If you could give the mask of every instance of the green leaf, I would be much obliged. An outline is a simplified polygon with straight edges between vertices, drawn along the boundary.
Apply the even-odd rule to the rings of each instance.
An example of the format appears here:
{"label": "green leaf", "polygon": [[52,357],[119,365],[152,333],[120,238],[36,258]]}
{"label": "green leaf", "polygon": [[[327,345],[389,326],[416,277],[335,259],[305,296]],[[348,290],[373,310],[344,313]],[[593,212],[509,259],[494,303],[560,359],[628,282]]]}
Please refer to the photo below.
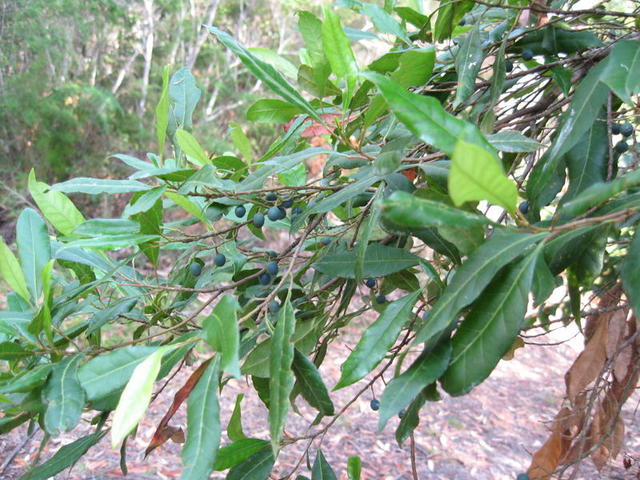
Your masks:
{"label": "green leaf", "polygon": [[74,233],[77,236],[96,236],[107,235],[130,234],[135,234],[139,232],[139,224],[135,221],[124,219],[91,219],[81,223],[75,228]]}
{"label": "green leaf", "polygon": [[452,338],[452,347],[451,362],[441,380],[442,387],[453,396],[465,394],[488,377],[500,360],[511,347],[522,326],[528,303],[528,298],[537,259],[542,248],[541,244],[536,250],[515,264],[510,266],[491,282],[472,306],[471,310]]}
{"label": "green leaf", "polygon": [[162,74],[162,88],[161,95],[155,110],[156,116],[156,120],[155,124],[157,141],[159,154],[161,157],[164,153],[164,149],[169,118],[169,66],[164,66]]}
{"label": "green leaf", "polygon": [[426,324],[417,332],[414,344],[425,342],[438,335],[445,330],[455,321],[460,310],[474,301],[483,291],[500,269],[523,253],[526,249],[546,236],[546,233],[534,234],[524,234],[501,230],[497,230],[490,239],[479,247],[458,269],[445,290],[428,314]]}
{"label": "green leaf", "polygon": [[102,310],[97,311],[88,321],[88,325],[86,333],[88,335],[93,333],[106,324],[119,318],[119,316],[128,312],[136,305],[139,299],[136,297],[131,298],[124,298],[112,303],[107,307]]}
{"label": "green leaf", "polygon": [[280,446],[280,442],[288,411],[290,394],[295,383],[291,369],[294,355],[294,348],[291,339],[295,329],[295,318],[291,303],[287,297],[277,316],[275,330],[272,337],[271,345],[270,368],[271,376],[269,382],[269,420],[272,450],[275,458]]}
{"label": "green leaf", "polygon": [[28,289],[34,302],[38,300],[42,291],[42,281],[41,274],[45,266],[51,258],[51,250],[49,236],[47,230],[46,224],[36,211],[30,208],[27,208],[23,210],[18,219],[16,227],[16,240],[21,266]]}
{"label": "green leaf", "polygon": [[357,382],[374,369],[384,357],[395,342],[402,328],[411,315],[413,307],[420,295],[420,291],[416,291],[398,300],[388,303],[376,321],[367,328],[355,348],[341,367],[341,376],[333,391]]}
{"label": "green leaf", "polygon": [[[129,234],[124,234],[122,235],[107,235],[84,239],[77,240],[64,244],[63,250],[77,248],[103,250],[115,250],[145,243],[159,240],[159,235]],[[62,254],[62,250],[55,253]]]}
{"label": "green leaf", "polygon": [[85,402],[85,395],[78,378],[78,363],[84,356],[79,354],[67,357],[54,365],[49,378],[43,391],[43,400],[46,405],[46,409],[44,417],[44,426],[47,433],[54,435],[71,430],[76,426],[80,419]]}
{"label": "green leaf", "polygon": [[360,457],[356,455],[353,455],[348,458],[347,469],[347,473],[349,480],[360,480],[361,474],[361,462]]}
{"label": "green leaf", "polygon": [[[415,398],[407,409],[396,430],[395,437],[400,446],[411,434],[419,424],[419,412],[422,407],[428,398],[425,392],[429,390],[430,386],[428,386]],[[434,384],[432,384],[433,390],[437,391]]]}
{"label": "green leaf", "polygon": [[296,380],[298,386],[303,397],[311,406],[319,411],[322,415],[329,416],[334,414],[334,406],[324,383],[316,366],[302,353],[295,348],[292,367]]}
{"label": "green leaf", "polygon": [[26,358],[34,355],[33,351],[25,349],[24,347],[19,344],[15,343],[11,341],[0,342],[0,360],[7,360],[9,361],[25,359]]}
{"label": "green leaf", "polygon": [[263,480],[268,479],[270,473],[275,462],[275,458],[271,448],[263,448],[249,457],[242,463],[231,468],[226,477],[226,480]]}
{"label": "green leaf", "polygon": [[132,196],[130,204],[126,206],[122,217],[130,217],[138,213],[147,211],[154,206],[158,199],[160,199],[166,190],[167,186],[163,185],[164,186],[155,187],[140,194]]}
{"label": "green leaf", "polygon": [[277,99],[261,99],[249,107],[247,111],[247,120],[260,123],[286,123],[292,118],[302,112],[300,108],[287,102]]}
{"label": "green leaf", "polygon": [[460,44],[460,47],[455,57],[455,64],[458,80],[455,99],[453,105],[454,109],[466,100],[475,90],[475,82],[484,57],[480,32],[480,27],[481,23],[478,21],[469,33],[465,36]]}
{"label": "green leaf", "polygon": [[236,123],[231,122],[229,125],[230,127],[230,135],[233,142],[236,148],[240,153],[247,165],[251,166],[253,162],[253,153],[250,140],[249,139],[240,126]]}
{"label": "green leaf", "polygon": [[197,218],[202,222],[206,224],[210,224],[208,220],[205,216],[202,208],[187,197],[181,194],[172,192],[165,192],[164,195],[174,203],[187,212]]}
{"label": "green leaf", "polygon": [[446,112],[440,103],[436,98],[408,92],[397,83],[379,74],[369,72],[360,74],[375,84],[381,92],[395,116],[416,136],[423,141],[435,147],[448,155],[452,155],[459,138],[479,146],[487,150],[490,154],[495,155],[493,150],[477,127]]}
{"label": "green leaf", "polygon": [[405,408],[419,395],[423,388],[435,382],[446,371],[451,355],[451,344],[448,339],[439,343],[435,348],[425,350],[406,371],[389,382],[381,398],[378,427],[378,431],[382,430],[390,418]]}
{"label": "green leaf", "polygon": [[[381,277],[409,268],[418,264],[419,258],[406,250],[377,243],[372,243],[367,246],[362,265],[362,278],[374,278]],[[344,247],[340,247],[324,257],[314,266],[316,270],[331,277],[355,279],[356,250],[348,250]]]}
{"label": "green leaf", "polygon": [[241,403],[244,397],[244,394],[237,394],[236,399],[233,411],[227,427],[227,435],[231,441],[236,441],[247,438],[243,431],[242,424],[242,416]]}
{"label": "green leaf", "polygon": [[151,398],[153,385],[160,369],[162,356],[168,349],[168,347],[161,347],[155,351],[134,368],[133,372],[122,393],[114,414],[111,435],[111,442],[112,448],[116,448],[135,427],[142,418],[150,402]]}
{"label": "green leaf", "polygon": [[158,350],[158,347],[133,346],[121,348],[112,352],[95,357],[79,368],[78,377],[80,382],[87,395],[87,400],[91,402],[105,397],[118,391],[126,385],[137,365],[154,352]]}
{"label": "green leaf", "polygon": [[[170,80],[169,87],[169,95],[171,100],[170,109],[172,114],[170,117],[169,127],[172,135],[179,128],[186,129],[192,126],[192,117],[195,107],[201,96],[201,91],[196,85],[195,78],[190,71],[188,67],[183,67],[174,73]],[[173,119],[174,125],[170,124]]]}
{"label": "green leaf", "polygon": [[48,376],[52,368],[53,364],[43,364],[31,369],[27,370],[0,386],[0,394],[25,392],[29,392],[39,385],[43,383]]}
{"label": "green leaf", "polygon": [[515,212],[517,201],[517,188],[514,181],[506,177],[498,160],[484,149],[473,144],[459,140],[454,151],[448,179],[448,187],[449,193],[455,205],[459,206],[468,201],[478,201],[485,200],[496,205],[501,206],[510,212]]}
{"label": "green leaf", "polygon": [[69,198],[62,193],[52,190],[46,183],[37,181],[33,169],[31,169],[28,179],[28,187],[31,195],[47,220],[60,232],[64,235],[71,235],[76,227],[84,221],[84,217]]}
{"label": "green leaf", "polygon": [[353,95],[358,72],[358,67],[349,39],[341,25],[340,20],[337,14],[329,8],[325,6],[324,11],[324,20],[322,24],[321,31],[323,49],[331,67],[332,72],[340,79],[345,80],[346,86],[346,90],[343,94],[343,106],[348,106]]}
{"label": "green leaf", "polygon": [[441,42],[450,38],[453,31],[465,14],[472,9],[474,5],[474,1],[465,0],[458,2],[444,0],[443,4],[439,7],[437,17],[434,28],[434,39],[439,42]]}
{"label": "green leaf", "polygon": [[640,230],[636,228],[636,231],[632,240],[629,245],[627,253],[622,263],[621,274],[622,283],[625,293],[629,299],[632,308],[637,317],[640,313]]}
{"label": "green leaf", "polygon": [[285,186],[302,186],[306,184],[307,180],[307,173],[306,168],[304,164],[299,164],[285,172],[278,173],[277,176],[278,180]]}
{"label": "green leaf", "polygon": [[321,450],[318,448],[312,471],[312,475],[311,480],[338,480],[333,470],[329,464],[326,460]]}
{"label": "green leaf", "polygon": [[214,350],[221,352],[221,358],[220,365],[221,369],[237,378],[240,378],[239,357],[239,329],[237,321],[237,312],[239,308],[237,300],[229,295],[224,295],[217,304],[209,316],[204,320],[203,325],[204,335],[207,342]]}
{"label": "green leaf", "polygon": [[383,216],[395,225],[410,228],[437,226],[438,227],[446,226],[467,227],[489,224],[490,220],[485,217],[471,213],[467,211],[451,207],[441,202],[419,197],[402,191],[396,191],[382,201]]}
{"label": "green leaf", "polygon": [[187,431],[186,440],[181,455],[184,467],[180,479],[208,479],[214,467],[221,434],[220,421],[220,408],[217,393],[219,386],[219,378],[220,362],[217,355],[210,363],[188,398],[187,411]]}
{"label": "green leaf", "polygon": [[13,253],[4,241],[2,237],[0,237],[0,274],[11,288],[27,302],[30,302],[30,296],[24,275],[17,259]]}
{"label": "green leaf", "polygon": [[269,442],[263,440],[251,438],[242,438],[244,439],[239,439],[230,444],[220,448],[216,457],[215,470],[220,471],[226,470],[239,464],[259,451],[266,450],[270,453],[270,449],[264,448],[269,446]]}
{"label": "green leaf", "polygon": [[60,472],[76,463],[91,447],[99,442],[106,433],[104,430],[103,432],[96,432],[87,436],[78,439],[60,448],[49,460],[27,472],[20,480],[45,480],[53,477]]}
{"label": "green leaf", "polygon": [[296,106],[316,120],[320,122],[320,118],[313,107],[301,95],[296,88],[289,84],[275,68],[259,59],[245,48],[234,40],[229,34],[212,26],[206,26],[209,32],[217,37],[219,41],[225,45],[230,50],[239,57],[242,62],[256,77],[262,81],[285,100],[291,104]]}
{"label": "green leaf", "polygon": [[543,146],[542,144],[535,140],[525,136],[519,132],[514,130],[506,130],[493,134],[487,136],[487,140],[498,150],[506,152],[532,152]]}
{"label": "green leaf", "polygon": [[640,41],[636,40],[621,40],[614,44],[609,55],[606,60],[606,67],[602,73],[602,82],[609,86],[617,96],[627,104],[634,105],[631,95],[638,93],[640,89]]}
{"label": "green leaf", "polygon": [[148,190],[153,187],[134,180],[110,180],[94,178],[81,177],[77,177],[61,183],[56,184],[51,187],[52,190],[67,193],[84,193],[94,195],[106,193],[124,193],[144,191]]}
{"label": "green leaf", "polygon": [[370,3],[366,3],[362,5],[362,13],[370,18],[376,30],[381,33],[387,33],[395,36],[403,41],[408,45],[412,45],[411,40],[403,27],[380,6]]}
{"label": "green leaf", "polygon": [[369,245],[369,240],[373,232],[378,226],[381,213],[380,199],[384,191],[382,185],[379,186],[374,198],[372,200],[368,218],[366,218],[357,242],[355,252],[356,259],[355,260],[354,271],[355,279],[358,283],[363,279],[364,267],[364,262],[367,248]]}
{"label": "green leaf", "polygon": [[192,134],[182,129],[177,129],[175,135],[178,144],[182,150],[188,157],[191,162],[197,165],[203,166],[211,163],[206,153],[197,140]]}

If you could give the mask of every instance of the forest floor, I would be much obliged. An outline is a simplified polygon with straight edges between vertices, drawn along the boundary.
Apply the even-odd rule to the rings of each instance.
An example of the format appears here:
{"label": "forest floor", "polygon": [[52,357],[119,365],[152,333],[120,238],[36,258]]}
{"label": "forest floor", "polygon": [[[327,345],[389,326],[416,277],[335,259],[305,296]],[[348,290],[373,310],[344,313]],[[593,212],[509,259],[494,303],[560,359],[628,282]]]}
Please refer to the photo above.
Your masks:
{"label": "forest floor", "polygon": [[[421,422],[415,435],[417,469],[420,480],[499,480],[514,479],[518,473],[526,470],[532,453],[540,447],[548,434],[548,423],[558,411],[564,397],[564,373],[582,348],[580,336],[558,346],[528,346],[517,350],[513,360],[501,362],[491,377],[465,397],[446,397],[440,402],[426,404],[421,413]],[[368,391],[355,401],[324,438],[322,450],[341,480],[346,479],[346,463],[349,455],[359,455],[362,460],[362,478],[374,480],[411,480],[409,440],[400,448],[393,437],[398,418],[393,418],[382,432],[377,432],[377,414],[369,408],[372,393]],[[173,395],[185,380],[188,372],[182,371],[176,376],[150,408],[139,429],[137,437],[127,444],[128,480],[177,479],[180,473],[179,445],[169,442],[143,459],[143,453],[156,425],[168,408]],[[638,395],[634,395],[623,410],[627,431],[623,453],[601,472],[597,472],[590,461],[585,461],[575,479],[595,479],[628,480],[640,478],[640,423],[637,417]],[[228,421],[237,393],[247,394],[242,404],[244,432],[255,438],[268,438],[267,411],[252,390],[242,382],[231,381],[224,390],[221,401],[223,429]],[[119,465],[119,451],[110,449],[108,436],[86,454],[72,470],[61,473],[56,478],[97,480],[123,478]],[[0,438],[0,466],[22,444],[21,448],[0,478],[8,480],[19,478],[36,454],[41,438],[40,432],[24,443],[27,430],[23,427]],[[282,449],[273,478],[280,478],[290,473],[307,446],[303,441]],[[332,387],[339,377],[339,360],[349,354],[344,344],[336,342],[334,354],[328,356],[321,370],[327,384]],[[288,434],[304,434],[313,417],[312,411],[301,404],[302,417],[293,416],[287,426]],[[87,425],[48,443],[43,455],[45,460],[64,444],[91,431]],[[349,402],[364,383],[331,393],[337,409]],[[564,331],[554,335],[536,338],[537,343],[565,340],[570,332]],[[184,405],[173,419],[173,426],[185,425]],[[299,474],[308,475],[306,461],[302,461]],[[627,470],[622,466],[625,457],[633,463]],[[215,472],[211,478],[223,479],[224,472]],[[377,395],[381,395],[382,385],[373,386]],[[311,452],[312,462],[317,444]],[[223,433],[223,445],[228,440]]]}

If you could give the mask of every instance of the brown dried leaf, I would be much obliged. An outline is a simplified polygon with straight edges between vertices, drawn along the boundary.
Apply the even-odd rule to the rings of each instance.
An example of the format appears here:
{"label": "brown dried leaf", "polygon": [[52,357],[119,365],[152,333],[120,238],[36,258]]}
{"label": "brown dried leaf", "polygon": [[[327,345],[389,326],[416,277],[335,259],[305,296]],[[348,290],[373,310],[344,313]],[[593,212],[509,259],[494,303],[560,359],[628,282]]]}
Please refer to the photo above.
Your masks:
{"label": "brown dried leaf", "polygon": [[560,463],[560,461],[567,453],[573,439],[571,431],[567,429],[567,423],[574,413],[569,408],[563,407],[555,418],[553,424],[552,433],[544,444],[534,455],[530,466],[527,472],[530,478],[535,478],[538,480],[549,480],[551,475]]}
{"label": "brown dried leaf", "polygon": [[[573,405],[577,396],[581,392],[596,378],[601,371],[606,361],[606,348],[608,333],[608,322],[600,321],[591,337],[588,341],[584,349],[579,355],[565,375],[565,380],[567,395]],[[599,316],[602,321],[603,316]]]}

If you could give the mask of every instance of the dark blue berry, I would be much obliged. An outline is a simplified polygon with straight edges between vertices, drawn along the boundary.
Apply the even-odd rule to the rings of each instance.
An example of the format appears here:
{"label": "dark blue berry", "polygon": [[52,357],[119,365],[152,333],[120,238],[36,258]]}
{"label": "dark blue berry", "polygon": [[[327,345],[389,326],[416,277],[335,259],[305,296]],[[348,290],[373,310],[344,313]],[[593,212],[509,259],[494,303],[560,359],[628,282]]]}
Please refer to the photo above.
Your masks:
{"label": "dark blue berry", "polygon": [[621,125],[617,124],[612,124],[611,128],[611,132],[613,135],[617,135],[621,133]]}
{"label": "dark blue berry", "polygon": [[325,246],[329,245],[331,243],[331,239],[329,238],[322,238],[321,240],[321,244]]}
{"label": "dark blue berry", "polygon": [[259,282],[263,285],[269,285],[271,281],[271,275],[265,272],[265,273],[260,274],[259,278]]}
{"label": "dark blue berry", "polygon": [[282,208],[275,206],[268,208],[267,215],[267,217],[272,221],[276,221],[281,219],[285,217],[287,215],[286,214]]}
{"label": "dark blue berry", "polygon": [[266,194],[265,199],[268,201],[273,202],[271,201],[276,201],[278,197],[277,198],[277,194],[273,192],[270,192]]}
{"label": "dark blue berry", "polygon": [[628,144],[624,141],[621,140],[614,146],[614,150],[619,153],[623,153],[627,151],[629,147],[628,148]]}
{"label": "dark blue berry", "polygon": [[381,294],[376,296],[376,299],[375,299],[378,304],[383,304],[386,302],[386,298],[385,295]]}
{"label": "dark blue berry", "polygon": [[261,228],[264,225],[265,219],[264,215],[261,213],[256,213],[253,218],[252,221],[253,225],[257,228]]}
{"label": "dark blue berry", "polygon": [[292,199],[287,199],[283,201],[281,205],[285,208],[290,208],[293,206],[294,200]]}
{"label": "dark blue berry", "polygon": [[242,218],[244,217],[246,213],[246,209],[244,206],[240,205],[235,208],[235,215],[240,218]]}
{"label": "dark blue berry", "polygon": [[507,73],[512,71],[513,69],[513,62],[512,62],[509,60],[505,60],[504,66],[505,64],[505,70]]}
{"label": "dark blue berry", "polygon": [[275,300],[271,300],[273,301],[269,302],[268,308],[270,312],[275,314],[276,313],[280,310],[281,307],[279,302]]}
{"label": "dark blue berry", "polygon": [[199,276],[200,275],[202,270],[202,266],[201,264],[197,262],[194,262],[189,266],[191,274],[195,276]]}
{"label": "dark blue berry", "polygon": [[269,250],[268,252],[267,250],[267,256],[270,258],[276,258],[278,253],[273,250]]}
{"label": "dark blue berry", "polygon": [[398,416],[401,420],[405,415],[406,413],[405,409],[402,409],[398,414]]}
{"label": "dark blue berry", "polygon": [[277,275],[279,270],[277,261],[271,261],[267,263],[266,270],[271,276],[275,276]]}
{"label": "dark blue berry", "polygon": [[458,24],[460,26],[465,26],[466,22],[464,18],[460,20]]}
{"label": "dark blue berry", "polygon": [[220,253],[219,253],[215,255],[214,260],[214,264],[217,266],[221,267],[225,265],[226,261],[226,257],[224,254]]}
{"label": "dark blue berry", "polygon": [[375,411],[379,410],[380,404],[379,400],[375,399],[372,399],[370,402],[370,408]]}
{"label": "dark blue berry", "polygon": [[534,55],[534,51],[529,48],[525,48],[522,52],[522,58],[526,61],[528,61],[532,59]]}
{"label": "dark blue berry", "polygon": [[375,288],[376,284],[376,280],[372,278],[365,280],[365,285],[369,288]]}
{"label": "dark blue berry", "polygon": [[297,216],[302,214],[303,212],[303,208],[299,206],[297,206],[293,208],[291,212],[292,216]]}
{"label": "dark blue berry", "polygon": [[525,473],[521,473],[517,475],[516,480],[530,480],[530,477]]}
{"label": "dark blue berry", "polygon": [[634,130],[633,126],[629,123],[628,122],[624,124],[623,124],[620,129],[620,133],[625,137],[629,137],[633,134]]}
{"label": "dark blue berry", "polygon": [[528,213],[529,207],[529,203],[526,199],[525,201],[521,202],[518,207],[521,213],[525,215]]}

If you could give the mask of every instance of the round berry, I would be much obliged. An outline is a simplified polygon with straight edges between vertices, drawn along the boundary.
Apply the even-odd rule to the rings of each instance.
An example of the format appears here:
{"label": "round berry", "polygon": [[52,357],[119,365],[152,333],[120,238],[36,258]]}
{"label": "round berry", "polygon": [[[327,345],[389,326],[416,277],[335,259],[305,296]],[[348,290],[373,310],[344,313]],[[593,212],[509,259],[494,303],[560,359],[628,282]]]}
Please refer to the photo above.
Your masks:
{"label": "round berry", "polygon": [[612,124],[611,128],[611,132],[613,135],[617,135],[621,133],[621,125],[617,124]]}
{"label": "round berry", "polygon": [[621,140],[614,146],[614,150],[619,153],[623,153],[627,151],[629,147],[627,143],[626,142]]}
{"label": "round berry", "polygon": [[379,400],[375,399],[372,399],[370,402],[370,408],[375,411],[379,410],[380,404]]}
{"label": "round berry", "polygon": [[252,221],[253,225],[257,228],[261,228],[264,225],[265,219],[264,215],[261,213],[256,213],[253,218]]}
{"label": "round berry", "polygon": [[375,288],[376,284],[376,280],[372,278],[370,278],[365,281],[365,285],[369,288]]}
{"label": "round berry", "polygon": [[525,48],[522,52],[522,58],[526,61],[532,60],[534,56],[534,54],[533,50],[529,48]]}
{"label": "round berry", "polygon": [[293,206],[294,200],[290,198],[285,200],[284,200],[281,205],[282,207],[286,208],[290,208]]}
{"label": "round berry", "polygon": [[259,279],[260,284],[265,285],[269,285],[271,281],[271,275],[267,274],[269,273],[263,272],[265,273],[260,274]]}
{"label": "round berry", "polygon": [[383,304],[386,302],[386,298],[385,295],[381,294],[378,294],[375,299],[377,304]]}
{"label": "round berry", "polygon": [[629,123],[627,122],[620,127],[620,133],[625,137],[629,137],[633,134],[634,130],[633,126]]}
{"label": "round berry", "polygon": [[530,477],[525,473],[521,473],[517,475],[516,480],[530,480]]}
{"label": "round berry", "polygon": [[465,26],[466,22],[464,18],[460,20],[458,24],[460,26]]}
{"label": "round berry", "polygon": [[221,267],[225,265],[226,261],[226,257],[224,254],[220,253],[219,253],[215,255],[214,260],[214,264],[217,266]]}
{"label": "round berry", "polygon": [[267,273],[271,275],[271,276],[275,276],[277,275],[279,270],[277,261],[271,261],[267,263],[266,269]]}
{"label": "round berry", "polygon": [[267,217],[272,221],[276,221],[281,219],[285,217],[284,210],[279,207],[275,206],[268,208],[267,215]]}
{"label": "round berry", "polygon": [[278,253],[273,250],[269,250],[268,252],[267,250],[267,256],[270,258],[276,258]]}
{"label": "round berry", "polygon": [[322,238],[321,240],[321,244],[325,246],[329,245],[331,243],[331,239],[329,238]]}
{"label": "round berry", "polygon": [[526,215],[528,213],[529,207],[529,203],[526,199],[525,201],[521,202],[518,207],[521,213]]}
{"label": "round berry", "polygon": [[270,192],[266,194],[265,199],[268,201],[273,202],[271,201],[276,201],[277,199],[278,198],[276,193],[274,192]]}
{"label": "round berry", "polygon": [[405,416],[406,412],[406,411],[407,410],[403,409],[398,413],[398,417],[401,419]]}
{"label": "round berry", "polygon": [[303,212],[303,211],[302,207],[298,206],[297,206],[293,208],[291,212],[292,216],[297,216],[302,214]]}
{"label": "round berry", "polygon": [[192,275],[194,276],[198,276],[200,275],[202,270],[202,266],[201,264],[197,262],[192,262],[189,268]]}
{"label": "round berry", "polygon": [[513,62],[509,60],[505,60],[504,64],[505,66],[505,71],[508,73],[512,71],[513,69]]}
{"label": "round berry", "polygon": [[275,300],[271,300],[273,301],[269,302],[268,308],[270,312],[274,314],[278,312],[280,310],[280,306],[281,307],[279,302]]}
{"label": "round berry", "polygon": [[235,215],[240,218],[242,218],[244,217],[246,213],[246,209],[244,206],[240,205],[235,208]]}

